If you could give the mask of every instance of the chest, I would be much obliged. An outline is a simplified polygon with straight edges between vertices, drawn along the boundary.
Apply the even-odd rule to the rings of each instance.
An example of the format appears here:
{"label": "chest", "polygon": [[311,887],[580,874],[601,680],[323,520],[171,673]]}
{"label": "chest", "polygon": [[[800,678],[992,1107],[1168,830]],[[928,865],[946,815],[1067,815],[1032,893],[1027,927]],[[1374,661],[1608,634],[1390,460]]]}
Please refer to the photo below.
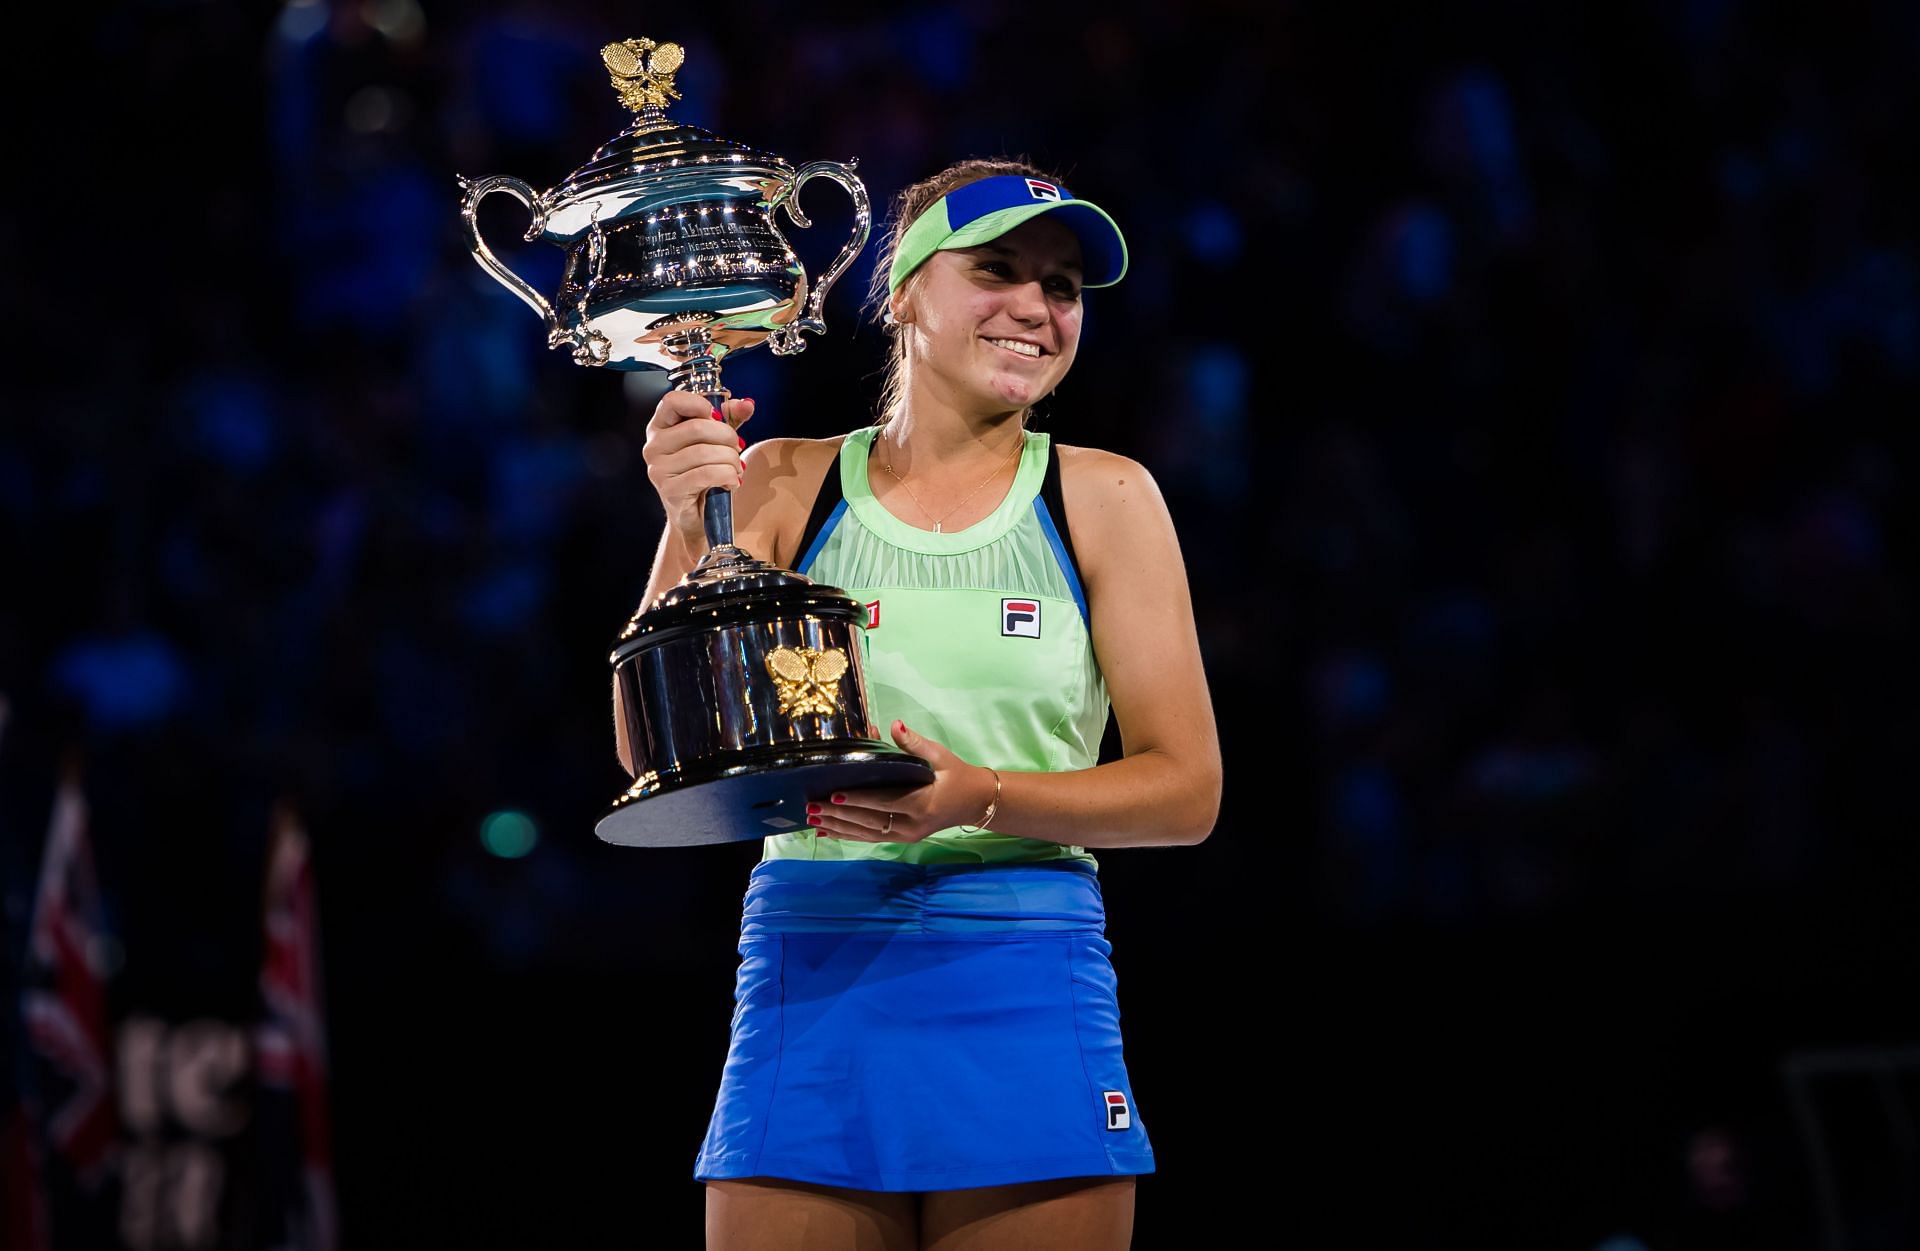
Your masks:
{"label": "chest", "polygon": [[1055,596],[1000,588],[928,588],[868,586],[845,588],[868,606],[868,628],[862,633],[869,675],[879,685],[914,692],[918,699],[942,698],[1005,706],[1061,705],[1083,682],[1091,648],[1075,602]]}

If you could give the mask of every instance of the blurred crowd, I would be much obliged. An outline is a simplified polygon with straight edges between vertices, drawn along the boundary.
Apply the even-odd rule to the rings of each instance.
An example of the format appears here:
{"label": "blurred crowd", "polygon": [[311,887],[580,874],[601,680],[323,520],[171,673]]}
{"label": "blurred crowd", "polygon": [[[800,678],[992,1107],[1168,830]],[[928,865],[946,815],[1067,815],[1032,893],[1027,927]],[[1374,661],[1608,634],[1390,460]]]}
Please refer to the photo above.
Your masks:
{"label": "blurred crowd", "polygon": [[[1227,753],[1226,811],[1204,853],[1171,869],[1196,917],[1250,857],[1284,866],[1283,903],[1339,928],[1680,912],[1840,897],[1879,884],[1915,719],[1898,676],[1912,614],[1908,523],[1897,509],[1920,397],[1919,9],[1863,0],[1814,24],[1731,0],[1543,12],[1536,6],[1159,5],[835,4],[795,10],[763,0],[637,16],[627,6],[300,0],[276,8],[146,1],[97,15],[86,50],[117,77],[42,138],[37,220],[17,201],[1,223],[9,293],[40,330],[10,376],[0,443],[0,540],[11,591],[0,614],[0,676],[14,735],[81,751],[94,780],[170,777],[184,806],[297,797],[322,864],[419,888],[508,966],[568,961],[568,917],[636,906],[598,874],[589,825],[624,782],[612,756],[605,651],[644,586],[660,519],[638,452],[660,380],[577,368],[467,255],[456,177],[508,173],[550,187],[625,124],[596,52],[613,38],[677,39],[689,50],[672,116],[796,161],[855,158],[876,203],[953,158],[1026,154],[1114,213],[1132,245],[1128,280],[1090,296],[1082,356],[1038,427],[1137,456],[1158,479],[1179,526]],[[728,363],[728,384],[760,402],[746,436],[829,434],[870,420],[883,342],[860,303],[872,249],[828,301],[829,334],[791,361],[749,352]],[[495,249],[541,290],[558,287],[559,249],[519,242],[521,210],[494,196],[479,219]],[[817,183],[796,246],[817,268],[838,245],[848,213]],[[522,862],[491,857],[475,832],[497,810],[528,813],[543,838]],[[662,880],[644,923],[671,933],[685,890]]]}
{"label": "blurred crowd", "polygon": [[[1886,4],[1808,33],[1747,6],[1704,0],[1549,29],[1517,7],[1424,17],[1292,7],[1175,23],[1145,4],[1035,13],[1003,4],[832,8],[800,23],[762,2],[658,34],[689,47],[676,117],[799,159],[856,157],[877,202],[951,157],[1027,153],[1117,212],[1134,247],[1129,281],[1090,298],[1088,346],[1041,425],[1140,457],[1157,476],[1181,527],[1221,715],[1239,770],[1223,842],[1281,814],[1283,851],[1313,865],[1316,905],[1362,921],[1790,888],[1847,838],[1815,815],[1877,811],[1892,647],[1911,610],[1893,564],[1899,438],[1920,378],[1910,10]],[[603,718],[577,698],[603,680],[601,651],[642,587],[659,518],[636,453],[658,378],[596,374],[545,350],[536,321],[466,255],[455,176],[507,172],[550,186],[623,124],[595,51],[633,19],[611,7],[308,2],[258,16],[231,6],[133,5],[98,21],[96,46],[128,54],[152,146],[128,155],[140,190],[48,249],[24,215],[8,223],[18,294],[65,289],[70,338],[20,369],[0,456],[14,597],[5,618],[4,682],[17,707],[68,710],[63,726],[102,758],[146,736],[276,774],[329,811],[413,809],[427,854],[473,856],[472,817],[503,804],[569,823],[617,786]],[[761,401],[752,435],[829,433],[869,419],[879,347],[853,272],[830,303],[833,334],[797,361],[736,357],[728,382]],[[501,197],[481,224],[536,287],[557,285],[558,249],[516,243],[523,220]],[[827,204],[801,251],[827,257],[846,212]],[[1278,760],[1284,795],[1257,797],[1252,765]],[[76,142],[48,156],[69,180],[94,153]]]}

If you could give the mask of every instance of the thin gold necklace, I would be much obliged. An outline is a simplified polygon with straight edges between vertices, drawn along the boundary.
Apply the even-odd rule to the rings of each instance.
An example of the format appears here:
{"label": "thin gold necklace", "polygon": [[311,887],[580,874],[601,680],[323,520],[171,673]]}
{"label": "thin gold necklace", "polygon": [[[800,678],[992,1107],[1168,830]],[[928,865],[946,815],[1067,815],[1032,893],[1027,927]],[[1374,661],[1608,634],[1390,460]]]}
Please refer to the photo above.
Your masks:
{"label": "thin gold necklace", "polygon": [[887,427],[882,427],[880,439],[884,455],[883,466],[887,471],[906,492],[920,510],[933,521],[933,533],[942,533],[942,522],[966,503],[986,485],[995,479],[1008,462],[1013,460],[1024,446],[1024,428],[1008,457],[997,465],[989,476],[939,518],[934,518],[891,465],[890,446],[887,437]]}

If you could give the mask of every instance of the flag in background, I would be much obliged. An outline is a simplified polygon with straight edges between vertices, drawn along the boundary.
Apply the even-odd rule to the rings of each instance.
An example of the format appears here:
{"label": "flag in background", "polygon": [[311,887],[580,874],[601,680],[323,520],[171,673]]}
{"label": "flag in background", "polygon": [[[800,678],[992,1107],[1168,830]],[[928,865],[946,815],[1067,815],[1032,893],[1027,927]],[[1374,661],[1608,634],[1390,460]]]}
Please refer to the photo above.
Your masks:
{"label": "flag in background", "polygon": [[95,1190],[106,1178],[119,1138],[111,1090],[111,1060],[105,963],[108,941],[87,832],[87,805],[76,775],[69,771],[56,792],[29,934],[22,1006],[41,1138],[48,1164],[61,1167],[78,1191]]}
{"label": "flag in background", "polygon": [[259,985],[266,1012],[256,1040],[267,1167],[263,1194],[272,1199],[267,1225],[268,1245],[278,1251],[335,1251],[338,1243],[328,1114],[326,1045],[316,903],[307,839],[290,807],[276,806],[267,865],[264,905],[265,944]]}
{"label": "flag in background", "polygon": [[[26,1251],[46,1251],[49,1245],[45,1198],[40,1177],[34,1132],[15,1069],[11,1063],[0,1070],[0,1080],[6,1083],[0,1090],[0,1246]],[[0,1039],[0,1055],[12,1060],[20,1055],[12,1021],[7,1023],[5,1039]],[[0,736],[4,736],[12,706],[6,693],[0,690]]]}

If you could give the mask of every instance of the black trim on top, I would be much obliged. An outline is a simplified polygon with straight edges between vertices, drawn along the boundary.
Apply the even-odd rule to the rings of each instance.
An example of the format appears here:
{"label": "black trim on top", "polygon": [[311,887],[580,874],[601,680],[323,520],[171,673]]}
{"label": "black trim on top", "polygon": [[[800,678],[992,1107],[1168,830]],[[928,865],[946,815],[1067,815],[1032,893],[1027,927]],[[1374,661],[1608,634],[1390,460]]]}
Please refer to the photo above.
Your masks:
{"label": "black trim on top", "polygon": [[1080,573],[1062,493],[1057,446],[1050,439],[1046,469],[1040,489],[1040,494],[1056,524],[1056,529],[1068,559],[1073,565],[1072,575],[1084,585],[1084,579]]}
{"label": "black trim on top", "polygon": [[796,561],[802,559],[811,548],[836,506],[842,501],[840,452],[837,448],[818,491],[794,557]]}
{"label": "black trim on top", "polygon": [[[1058,450],[1050,438],[1040,494],[1055,521],[1060,540],[1073,567],[1073,575],[1082,581],[1061,485]],[[796,551],[796,560],[809,551],[834,510],[844,498],[841,486],[840,453],[837,449],[817,493]]]}

